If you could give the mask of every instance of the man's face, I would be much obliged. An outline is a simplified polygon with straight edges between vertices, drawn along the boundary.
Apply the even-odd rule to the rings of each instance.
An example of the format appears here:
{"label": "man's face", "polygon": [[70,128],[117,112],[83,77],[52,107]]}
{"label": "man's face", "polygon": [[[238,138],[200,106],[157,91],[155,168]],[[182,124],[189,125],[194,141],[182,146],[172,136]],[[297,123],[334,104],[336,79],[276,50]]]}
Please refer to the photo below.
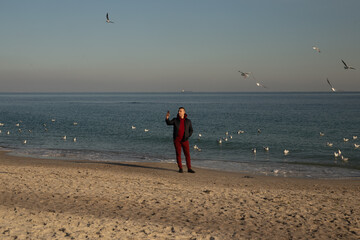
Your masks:
{"label": "man's face", "polygon": [[184,118],[185,112],[185,110],[181,108],[182,109],[179,109],[178,113],[180,117],[180,118]]}

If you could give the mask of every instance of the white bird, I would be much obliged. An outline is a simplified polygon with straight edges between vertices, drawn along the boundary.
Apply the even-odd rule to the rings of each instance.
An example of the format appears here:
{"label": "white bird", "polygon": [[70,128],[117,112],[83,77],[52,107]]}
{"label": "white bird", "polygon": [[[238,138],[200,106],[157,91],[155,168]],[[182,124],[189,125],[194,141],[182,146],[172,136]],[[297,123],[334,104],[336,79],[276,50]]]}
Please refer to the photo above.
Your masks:
{"label": "white bird", "polygon": [[324,136],[325,134],[322,132],[319,133],[320,136]]}
{"label": "white bird", "polygon": [[53,119],[50,121],[54,122],[57,120]]}
{"label": "white bird", "polygon": [[341,60],[344,65],[344,69],[351,69],[355,70],[355,68],[351,66],[348,66],[341,58]]}
{"label": "white bird", "polygon": [[353,136],[353,140],[355,140],[359,138],[357,136]]}
{"label": "white bird", "polygon": [[267,87],[257,82],[256,83],[256,84],[258,87],[267,88]]}
{"label": "white bird", "polygon": [[342,153],[340,149],[338,149],[338,154],[340,157]]}
{"label": "white bird", "polygon": [[0,123],[0,126],[4,126],[4,124],[2,123]]}
{"label": "white bird", "polygon": [[2,130],[0,130],[0,133],[2,133]]}
{"label": "white bird", "polygon": [[260,133],[261,133],[261,129],[258,129],[257,132]]}
{"label": "white bird", "polygon": [[326,145],[330,147],[334,146],[333,145],[333,143],[327,142]]}
{"label": "white bird", "polygon": [[109,20],[109,16],[107,12],[106,17],[106,22],[109,23],[115,23]]}
{"label": "white bird", "polygon": [[336,89],[333,87],[328,78],[327,79],[327,83],[330,85],[332,92],[336,92]]}
{"label": "white bird", "polygon": [[17,122],[16,127],[19,127],[21,125],[18,123]]}
{"label": "white bird", "polygon": [[229,138],[232,139],[233,138],[232,135],[229,135]]}
{"label": "white bird", "polygon": [[227,143],[228,139],[226,136],[224,139],[223,137],[224,141],[226,141]]}
{"label": "white bird", "polygon": [[200,134],[199,132],[198,137],[201,138],[202,136],[201,132]]}
{"label": "white bird", "polygon": [[238,130],[238,134],[243,134],[245,132],[242,130]]}
{"label": "white bird", "polygon": [[284,155],[285,155],[289,154],[289,150],[285,149],[284,151]]}
{"label": "white bird", "polygon": [[253,148],[252,150],[253,154],[256,154],[256,148]]}
{"label": "white bird", "polygon": [[219,138],[217,142],[220,144],[222,144],[222,139],[220,137],[220,140]]}
{"label": "white bird", "polygon": [[339,153],[335,152],[334,151],[334,156],[335,158],[339,157]]}
{"label": "white bird", "polygon": [[345,158],[344,156],[341,156],[341,159],[346,162],[350,159],[349,158]]}
{"label": "white bird", "polygon": [[247,72],[237,71],[241,73],[241,76],[245,77],[243,78],[245,79],[249,77],[251,73],[252,72]]}
{"label": "white bird", "polygon": [[316,50],[319,54],[321,52],[319,48],[317,46],[313,46],[312,49]]}
{"label": "white bird", "polygon": [[226,136],[230,134],[227,132],[229,131],[225,132],[225,134]]}
{"label": "white bird", "polygon": [[347,138],[343,138],[344,143],[345,142],[348,142],[350,140]]}
{"label": "white bird", "polygon": [[25,140],[24,139],[23,144],[26,144],[27,142],[27,140]]}
{"label": "white bird", "polygon": [[194,149],[198,151],[202,151],[201,150],[197,145],[194,145]]}
{"label": "white bird", "polygon": [[274,169],[273,172],[274,174],[278,174],[279,172],[279,170],[278,169]]}
{"label": "white bird", "polygon": [[355,142],[354,146],[355,148],[359,148],[360,146],[360,144],[356,144]]}
{"label": "white bird", "polygon": [[144,129],[144,132],[148,132],[150,130],[148,129]]}
{"label": "white bird", "polygon": [[67,139],[66,135],[61,138],[64,140],[66,140]]}
{"label": "white bird", "polygon": [[10,135],[10,131],[7,131],[7,135]]}
{"label": "white bird", "polygon": [[134,126],[131,127],[133,131],[134,130],[137,128]]}
{"label": "white bird", "polygon": [[73,139],[73,142],[76,142],[77,140],[77,138],[75,136]]}
{"label": "white bird", "polygon": [[264,151],[269,151],[269,147],[267,146],[262,148],[264,148]]}
{"label": "white bird", "polygon": [[77,122],[73,122],[74,127],[75,126],[79,124]]}

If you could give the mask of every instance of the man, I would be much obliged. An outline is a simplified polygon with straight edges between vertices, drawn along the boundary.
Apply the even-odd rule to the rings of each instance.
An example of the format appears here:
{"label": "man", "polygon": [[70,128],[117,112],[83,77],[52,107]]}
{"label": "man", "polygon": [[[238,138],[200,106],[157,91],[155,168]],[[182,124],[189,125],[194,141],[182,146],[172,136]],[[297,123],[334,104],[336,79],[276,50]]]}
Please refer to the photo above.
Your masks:
{"label": "man", "polygon": [[191,162],[189,148],[189,143],[188,138],[192,135],[193,131],[191,120],[187,119],[187,115],[184,108],[180,107],[178,110],[178,114],[176,118],[169,120],[170,114],[169,110],[166,115],[166,121],[167,125],[173,125],[173,139],[176,152],[176,156],[177,162],[179,169],[179,173],[183,173],[181,157],[181,148],[182,148],[186,159],[186,163],[187,167],[189,173],[195,173],[195,171],[191,169]]}

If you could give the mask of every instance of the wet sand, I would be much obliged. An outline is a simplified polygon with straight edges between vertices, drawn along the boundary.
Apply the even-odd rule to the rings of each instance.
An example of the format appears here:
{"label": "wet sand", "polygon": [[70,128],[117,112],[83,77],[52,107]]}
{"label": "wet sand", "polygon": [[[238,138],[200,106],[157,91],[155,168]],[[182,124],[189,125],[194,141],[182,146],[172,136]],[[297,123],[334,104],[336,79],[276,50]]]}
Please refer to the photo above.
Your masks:
{"label": "wet sand", "polygon": [[176,164],[148,163],[103,163],[99,162],[51,160],[9,156],[3,150],[0,154],[0,239],[360,239],[360,180],[323,180],[271,177],[207,170],[194,168],[196,174],[178,173]]}

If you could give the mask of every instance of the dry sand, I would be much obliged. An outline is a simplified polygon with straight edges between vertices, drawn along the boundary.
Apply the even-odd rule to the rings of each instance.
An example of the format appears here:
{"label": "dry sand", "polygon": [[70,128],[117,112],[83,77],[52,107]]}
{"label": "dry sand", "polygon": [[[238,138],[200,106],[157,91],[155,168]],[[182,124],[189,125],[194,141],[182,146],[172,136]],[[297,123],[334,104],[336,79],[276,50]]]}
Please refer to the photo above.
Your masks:
{"label": "dry sand", "polygon": [[145,163],[98,163],[37,159],[9,156],[4,152],[0,152],[0,239],[228,239],[360,239],[360,180],[315,180],[257,176],[200,169],[194,174],[187,173],[179,174],[175,164]]}

